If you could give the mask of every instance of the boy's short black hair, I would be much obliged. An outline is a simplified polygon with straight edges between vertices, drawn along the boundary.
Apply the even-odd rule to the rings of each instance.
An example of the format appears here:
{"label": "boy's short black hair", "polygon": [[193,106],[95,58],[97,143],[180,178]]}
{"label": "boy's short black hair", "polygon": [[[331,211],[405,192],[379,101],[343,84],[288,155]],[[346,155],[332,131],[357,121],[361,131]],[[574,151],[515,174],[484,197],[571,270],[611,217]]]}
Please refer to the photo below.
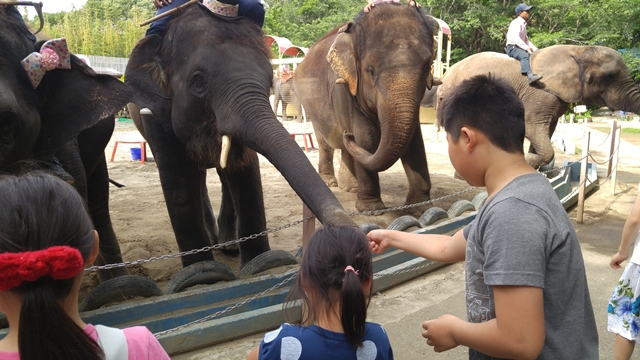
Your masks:
{"label": "boy's short black hair", "polygon": [[475,76],[463,81],[444,98],[438,108],[437,115],[439,123],[451,137],[453,141],[457,141],[462,127],[467,126],[475,128],[482,132],[497,147],[507,152],[524,154],[523,145],[525,136],[524,107],[522,102],[513,88],[505,79],[485,74]]}

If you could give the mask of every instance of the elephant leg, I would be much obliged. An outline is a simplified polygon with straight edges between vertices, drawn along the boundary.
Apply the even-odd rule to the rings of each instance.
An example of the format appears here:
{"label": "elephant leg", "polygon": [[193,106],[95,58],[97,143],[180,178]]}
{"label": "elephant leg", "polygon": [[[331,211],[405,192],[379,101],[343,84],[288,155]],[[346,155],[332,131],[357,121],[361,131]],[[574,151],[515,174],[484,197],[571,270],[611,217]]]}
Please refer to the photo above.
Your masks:
{"label": "elephant leg", "polygon": [[338,187],[338,182],[335,176],[334,165],[333,166],[334,152],[335,150],[329,145],[321,134],[314,127],[314,131],[316,135],[317,143],[318,143],[319,155],[318,172],[323,181],[330,187]]}
{"label": "elephant leg", "polygon": [[279,97],[279,92],[276,85],[275,87],[274,85],[273,110],[275,115],[277,116],[278,105],[280,100]]}
{"label": "elephant leg", "polygon": [[[226,169],[219,172],[223,183],[229,190],[237,216],[238,238],[249,236],[266,230],[266,219],[259,164],[257,153],[247,149],[251,153],[245,154],[246,163]],[[256,238],[239,243],[241,262],[241,268],[258,255],[270,250],[267,234]]]}
{"label": "elephant leg", "polygon": [[[119,263],[123,261],[121,251],[111,221],[109,211],[109,177],[104,152],[97,165],[87,178],[88,198],[88,205],[91,217],[100,240],[100,255],[96,261],[96,265]],[[108,270],[100,270],[98,274],[100,282],[104,281],[117,276],[128,275],[127,267],[121,267]]]}
{"label": "elephant leg", "polygon": [[[420,126],[418,126],[407,149],[401,157],[402,164],[409,183],[409,189],[405,203],[405,205],[417,203],[429,200],[430,196],[431,183],[428,168],[425,148]],[[423,211],[428,207],[425,205]]]}
{"label": "elephant leg", "polygon": [[283,96],[281,99],[282,109],[281,108],[282,117],[283,121],[288,121],[287,109],[288,103]]}
{"label": "elephant leg", "polygon": [[[162,188],[171,222],[179,249],[181,252],[204,247],[212,245],[205,225],[203,195],[202,188],[207,171],[199,169],[197,165],[188,160],[184,147],[174,135],[169,135],[163,130],[162,125],[151,116],[146,116],[143,121],[145,133],[148,142],[157,163]],[[212,250],[182,257],[182,262],[184,267],[200,261],[213,260]]]}
{"label": "elephant leg", "polygon": [[559,101],[556,97],[550,94],[539,94],[534,98],[527,98],[523,99],[525,110],[526,137],[530,142],[529,152],[524,156],[527,162],[536,169],[551,162],[554,157],[554,150],[550,139],[557,123],[557,113],[562,110],[566,111],[566,106]]}
{"label": "elephant leg", "polygon": [[356,174],[358,182],[357,194],[357,198],[355,206],[358,211],[365,211],[380,210],[385,208],[385,204],[382,202],[379,180],[379,173],[367,170],[361,166],[356,165]]}
{"label": "elephant leg", "polygon": [[526,130],[527,138],[530,142],[529,152],[525,156],[526,161],[534,168],[536,169],[549,163],[554,158],[554,151],[549,136],[549,128],[547,123],[547,126],[542,126],[535,127],[535,130]]}
{"label": "elephant leg", "polygon": [[345,150],[341,150],[341,161],[338,176],[338,183],[340,188],[347,192],[357,192],[359,188],[359,182],[357,179],[355,162],[352,156]]}
{"label": "elephant leg", "polygon": [[215,217],[208,194],[208,191],[206,183],[206,177],[203,177],[201,187],[202,195],[201,195],[203,207],[202,211],[205,224],[204,224],[212,244],[218,244],[218,230],[216,224]]}
{"label": "elephant leg", "polygon": [[[222,194],[221,199],[220,210],[218,216],[218,239],[219,243],[224,243],[238,238],[238,234],[236,212],[232,195],[232,190],[228,183],[227,177],[223,174],[221,170],[217,169],[216,170],[221,180]],[[237,244],[228,249],[231,250],[238,249]]]}

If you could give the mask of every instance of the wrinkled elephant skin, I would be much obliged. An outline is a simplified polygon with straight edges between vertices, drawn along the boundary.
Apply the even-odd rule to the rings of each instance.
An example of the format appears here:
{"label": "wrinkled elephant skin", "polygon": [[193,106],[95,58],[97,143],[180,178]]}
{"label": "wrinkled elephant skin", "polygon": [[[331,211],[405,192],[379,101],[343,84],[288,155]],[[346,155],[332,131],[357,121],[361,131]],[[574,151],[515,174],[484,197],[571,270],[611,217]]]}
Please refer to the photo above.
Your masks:
{"label": "wrinkled elephant skin", "polygon": [[457,63],[448,70],[443,78],[443,85],[438,88],[438,103],[454,87],[465,79],[475,75],[488,73],[505,78],[515,89],[523,103],[525,108],[526,136],[531,144],[526,158],[531,166],[538,168],[551,162],[555,156],[550,139],[556,127],[558,118],[566,112],[570,103],[605,106],[613,110],[622,110],[636,113],[640,113],[640,92],[634,83],[622,58],[617,51],[606,47],[593,46],[557,45],[535,51],[531,57],[532,68],[535,73],[544,76],[541,80],[529,86],[526,76],[520,75],[520,62],[501,53],[487,52],[472,55]]}
{"label": "wrinkled elephant skin", "polygon": [[[0,47],[4,50],[0,65],[0,171],[7,173],[20,172],[40,167],[56,155],[65,170],[74,177],[74,186],[87,202],[94,225],[100,236],[100,255],[96,265],[123,262],[117,240],[111,224],[108,205],[109,181],[104,151],[114,129],[114,114],[125,106],[131,96],[130,88],[111,76],[97,74],[76,56],[71,55],[71,69],[56,69],[46,72],[40,84],[35,88],[31,84],[20,62],[31,53],[39,50],[43,42],[34,44],[17,29],[22,25],[4,14],[4,8],[0,6]],[[128,273],[124,267],[98,273],[101,280]]]}
{"label": "wrinkled elephant skin", "polygon": [[[143,115],[139,123],[157,162],[162,187],[177,243],[181,251],[196,249],[263,232],[267,228],[257,152],[263,154],[281,173],[321,222],[334,224],[353,223],[331,191],[325,186],[300,148],[277,120],[269,102],[269,91],[272,81],[272,69],[262,31],[247,19],[228,21],[219,18],[197,3],[175,16],[164,38],[154,35],[142,39],[133,50],[125,74],[126,81],[134,90],[133,103],[151,110],[153,115]],[[207,192],[206,169],[216,167],[222,186],[220,213],[216,223]],[[241,268],[257,256],[269,250],[267,234],[239,243]],[[206,251],[182,257],[183,266],[214,259],[212,251]],[[230,137],[230,149],[226,158],[221,153],[224,136]]]}
{"label": "wrinkled elephant skin", "polygon": [[[357,210],[375,210],[384,208],[380,193],[379,174],[401,159],[410,186],[405,204],[421,202],[429,199],[431,186],[424,144],[419,123],[419,106],[426,87],[430,89],[434,81],[430,71],[433,58],[433,32],[435,27],[433,19],[423,11],[404,4],[383,3],[374,7],[369,13],[360,13],[353,21],[333,30],[312,47],[294,73],[294,88],[313,124],[320,148],[319,173],[329,186],[339,185],[344,191],[357,191]],[[341,149],[341,164],[337,180],[333,168],[333,154],[335,149]]]}

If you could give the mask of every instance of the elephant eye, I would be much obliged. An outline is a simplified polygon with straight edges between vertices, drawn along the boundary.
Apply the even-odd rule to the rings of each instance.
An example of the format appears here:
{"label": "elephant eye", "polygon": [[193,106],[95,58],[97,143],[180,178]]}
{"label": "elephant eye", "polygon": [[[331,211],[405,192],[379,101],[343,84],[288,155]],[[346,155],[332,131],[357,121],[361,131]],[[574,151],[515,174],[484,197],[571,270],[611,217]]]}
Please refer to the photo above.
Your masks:
{"label": "elephant eye", "polygon": [[375,77],[375,69],[374,71],[373,66],[372,68],[371,66],[367,68],[367,72],[373,77]]}
{"label": "elephant eye", "polygon": [[11,116],[0,115],[0,139],[9,139],[13,134],[14,122],[14,118],[15,117]]}
{"label": "elephant eye", "polygon": [[189,87],[191,91],[194,95],[198,97],[202,97],[206,94],[208,87],[208,77],[206,72],[201,70],[197,70],[193,72],[193,73],[189,81]]}

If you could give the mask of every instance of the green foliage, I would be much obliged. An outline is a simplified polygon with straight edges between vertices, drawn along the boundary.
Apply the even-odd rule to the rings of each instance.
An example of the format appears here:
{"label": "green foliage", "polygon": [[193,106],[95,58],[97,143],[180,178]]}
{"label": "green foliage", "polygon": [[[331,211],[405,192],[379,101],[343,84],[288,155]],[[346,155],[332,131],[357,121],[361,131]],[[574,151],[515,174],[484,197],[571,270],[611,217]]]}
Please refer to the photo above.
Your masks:
{"label": "green foliage", "polygon": [[621,55],[625,62],[627,66],[632,77],[636,83],[640,83],[640,48],[635,48],[633,49],[626,49],[626,51],[621,51]]}
{"label": "green foliage", "polygon": [[640,134],[640,128],[622,128],[622,133],[636,134]]}
{"label": "green foliage", "polygon": [[345,0],[267,0],[268,8],[265,15],[265,23],[263,29],[266,34],[288,38],[296,46],[309,47],[328,32],[343,23],[352,19],[363,9],[367,2],[366,0],[349,1]]}
{"label": "green foliage", "polygon": [[[61,12],[52,14],[48,13],[43,14],[45,24],[42,32],[49,38],[66,37],[70,51],[79,54],[96,55],[120,57],[128,57],[131,51],[139,39],[144,36],[145,28],[138,25],[155,14],[155,7],[152,0],[89,0],[82,8],[66,12]],[[37,28],[40,21],[36,18],[29,23],[32,27]]]}

